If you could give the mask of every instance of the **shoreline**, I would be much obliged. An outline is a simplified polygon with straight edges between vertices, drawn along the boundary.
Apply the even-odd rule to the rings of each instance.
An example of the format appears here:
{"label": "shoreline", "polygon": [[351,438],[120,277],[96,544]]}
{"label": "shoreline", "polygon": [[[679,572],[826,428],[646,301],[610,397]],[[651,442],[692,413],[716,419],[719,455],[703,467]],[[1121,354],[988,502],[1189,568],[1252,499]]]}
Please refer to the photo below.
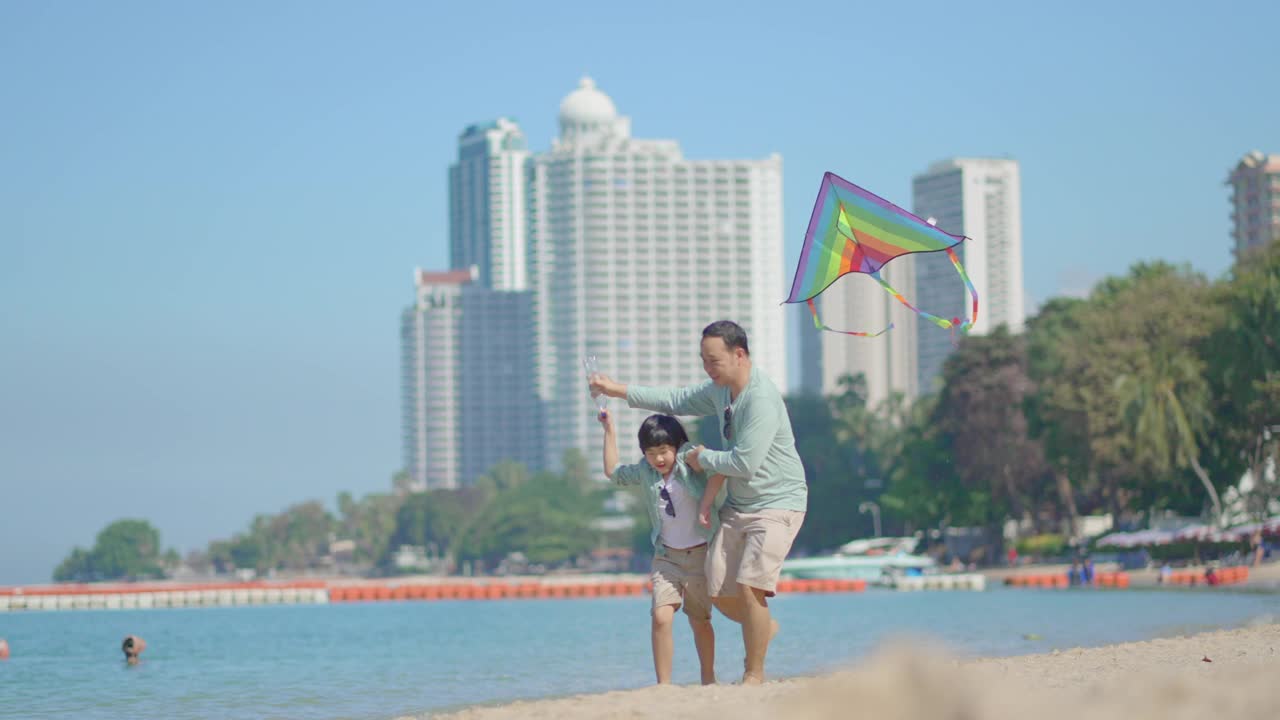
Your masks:
{"label": "shoreline", "polygon": [[901,638],[887,641],[851,668],[819,675],[782,678],[754,688],[729,683],[712,686],[661,686],[453,708],[395,720],[479,720],[623,718],[641,720],[652,718],[732,716],[742,718],[844,718],[863,715],[893,719],[986,718],[1079,720],[1080,716],[1118,719],[1204,717],[1223,720],[1280,716],[1280,692],[1273,681],[1280,668],[1280,622],[1273,619],[1233,628],[1092,647],[1011,656],[968,658],[927,639]]}

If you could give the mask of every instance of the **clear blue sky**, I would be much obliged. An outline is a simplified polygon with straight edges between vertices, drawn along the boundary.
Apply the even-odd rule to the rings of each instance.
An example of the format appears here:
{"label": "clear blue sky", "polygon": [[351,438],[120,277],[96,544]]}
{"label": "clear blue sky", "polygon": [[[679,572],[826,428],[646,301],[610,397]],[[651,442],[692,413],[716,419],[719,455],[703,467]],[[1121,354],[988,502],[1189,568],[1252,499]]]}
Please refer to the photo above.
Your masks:
{"label": "clear blue sky", "polygon": [[588,72],[632,120],[636,136],[678,139],[690,158],[784,156],[789,263],[793,263],[821,173],[829,169],[907,205],[910,176],[950,155],[1008,155],[1023,163],[1025,284],[1033,301],[1079,289],[1144,257],[1186,261],[1216,277],[1230,264],[1226,172],[1250,148],[1280,153],[1280,56],[1270,35],[1280,23],[1277,3],[1073,3],[660,3],[633,4],[217,2],[0,3],[0,583],[42,582],[74,544],[88,546],[107,522],[131,515],[157,524],[165,543],[185,551],[244,528],[255,513],[276,511],[295,501],[386,489],[400,461],[398,312],[411,299],[411,270],[447,263],[447,169],[463,126],[505,114],[518,119],[536,150],[548,148],[561,98]]}

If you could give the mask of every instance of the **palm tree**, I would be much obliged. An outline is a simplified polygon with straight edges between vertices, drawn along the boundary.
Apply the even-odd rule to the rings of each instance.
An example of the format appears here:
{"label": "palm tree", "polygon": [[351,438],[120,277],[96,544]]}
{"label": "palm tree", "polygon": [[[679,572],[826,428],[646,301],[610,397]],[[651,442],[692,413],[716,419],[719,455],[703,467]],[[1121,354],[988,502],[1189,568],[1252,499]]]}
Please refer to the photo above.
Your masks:
{"label": "palm tree", "polygon": [[1139,372],[1121,375],[1115,380],[1126,427],[1136,454],[1148,461],[1156,472],[1167,472],[1171,469],[1190,467],[1201,481],[1212,504],[1215,522],[1223,516],[1218,493],[1198,460],[1201,449],[1200,443],[1213,419],[1209,411],[1210,394],[1200,361],[1186,350],[1167,348],[1150,356],[1151,362]]}

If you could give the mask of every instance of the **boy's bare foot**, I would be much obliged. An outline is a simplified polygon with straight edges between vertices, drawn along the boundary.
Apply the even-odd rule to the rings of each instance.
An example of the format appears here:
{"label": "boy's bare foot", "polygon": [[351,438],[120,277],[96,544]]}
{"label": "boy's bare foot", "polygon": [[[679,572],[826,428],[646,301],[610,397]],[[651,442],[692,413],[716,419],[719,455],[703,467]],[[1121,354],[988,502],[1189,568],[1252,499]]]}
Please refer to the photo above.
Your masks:
{"label": "boy's bare foot", "polygon": [[710,685],[716,685],[716,679],[713,674],[709,676],[703,676],[701,681],[703,686]]}
{"label": "boy's bare foot", "polygon": [[758,676],[750,673],[744,673],[741,685],[763,685],[764,679],[762,675]]}

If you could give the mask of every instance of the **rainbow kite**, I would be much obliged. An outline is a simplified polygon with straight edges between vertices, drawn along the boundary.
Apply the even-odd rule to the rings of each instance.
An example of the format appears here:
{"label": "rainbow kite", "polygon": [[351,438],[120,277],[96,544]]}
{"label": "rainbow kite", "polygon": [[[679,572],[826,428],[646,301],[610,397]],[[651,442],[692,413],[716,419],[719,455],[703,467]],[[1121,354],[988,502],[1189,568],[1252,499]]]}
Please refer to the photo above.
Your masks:
{"label": "rainbow kite", "polygon": [[[811,217],[790,295],[785,303],[807,302],[817,328],[862,337],[876,337],[893,328],[892,324],[878,332],[855,332],[835,330],[823,324],[819,319],[813,299],[843,275],[853,272],[868,274],[903,305],[942,328],[965,333],[972,327],[978,316],[978,296],[954,249],[967,238],[942,231],[929,222],[827,171],[824,177]],[[881,267],[904,254],[945,251],[965,284],[972,298],[972,317],[967,320],[942,318],[914,307],[880,276]]]}

